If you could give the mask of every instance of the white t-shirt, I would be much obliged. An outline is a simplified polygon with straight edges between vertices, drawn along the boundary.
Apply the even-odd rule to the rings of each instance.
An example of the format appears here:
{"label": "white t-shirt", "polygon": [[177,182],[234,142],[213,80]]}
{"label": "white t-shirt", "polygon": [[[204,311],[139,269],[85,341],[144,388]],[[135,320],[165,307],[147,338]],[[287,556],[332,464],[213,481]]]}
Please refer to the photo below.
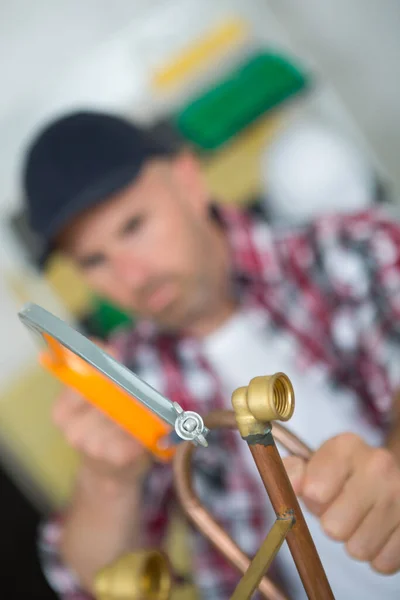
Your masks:
{"label": "white t-shirt", "polygon": [[[255,313],[238,313],[218,330],[203,340],[202,344],[205,355],[217,372],[226,391],[226,406],[231,409],[231,394],[236,388],[248,384],[253,377],[282,371],[290,377],[295,391],[295,411],[287,426],[312,448],[318,448],[323,442],[340,433],[352,431],[372,445],[380,445],[383,441],[380,431],[365,421],[356,399],[348,392],[335,393],[326,386],[319,375],[308,371],[306,377],[299,373],[294,364],[293,355],[293,342],[283,334],[276,336],[266,328]],[[358,562],[348,556],[343,545],[328,538],[323,532],[318,519],[308,512],[302,503],[302,509],[334,593],[336,600],[400,600],[400,575],[386,576],[377,574],[365,563]],[[285,543],[277,556],[277,561],[284,575],[290,597],[294,600],[306,600],[306,596],[288,547]],[[242,443],[243,457],[265,494],[259,475],[247,446]],[[275,516],[266,496],[266,510],[268,521],[272,523]],[[280,448],[282,457],[286,455],[284,450]]]}

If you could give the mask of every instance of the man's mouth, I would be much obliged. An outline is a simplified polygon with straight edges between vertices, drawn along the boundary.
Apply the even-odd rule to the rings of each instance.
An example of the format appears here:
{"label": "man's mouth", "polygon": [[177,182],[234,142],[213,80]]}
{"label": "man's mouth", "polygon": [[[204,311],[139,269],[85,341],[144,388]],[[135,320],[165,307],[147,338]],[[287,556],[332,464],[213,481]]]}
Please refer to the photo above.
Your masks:
{"label": "man's mouth", "polygon": [[152,311],[158,312],[163,309],[175,298],[176,292],[176,286],[172,283],[166,283],[159,287],[147,297],[146,302],[146,307]]}

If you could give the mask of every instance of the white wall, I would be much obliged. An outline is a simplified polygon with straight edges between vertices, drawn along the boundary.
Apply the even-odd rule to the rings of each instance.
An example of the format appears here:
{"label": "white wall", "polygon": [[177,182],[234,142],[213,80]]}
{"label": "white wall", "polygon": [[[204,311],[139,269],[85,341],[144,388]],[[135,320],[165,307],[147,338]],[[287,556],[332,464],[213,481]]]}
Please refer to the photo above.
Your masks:
{"label": "white wall", "polygon": [[299,56],[309,61],[331,82],[383,167],[395,181],[400,195],[400,175],[397,166],[400,147],[400,124],[398,102],[400,91],[400,69],[397,64],[400,54],[400,3],[396,0],[328,0],[304,0],[300,3],[295,0],[162,0],[117,0],[111,3],[106,0],[35,0],[2,0],[0,10],[0,178],[1,183],[0,206],[14,202],[21,145],[34,126],[51,113],[81,103],[118,108],[131,106],[138,116],[146,116],[143,90],[146,80],[146,68],[156,63],[164,53],[179,47],[230,7],[249,16],[258,35],[295,49]]}
{"label": "white wall", "polygon": [[396,0],[313,0],[267,0],[268,5],[285,25],[293,43],[306,54],[314,57],[321,73],[331,81],[350,114],[365,137],[381,167],[393,182],[394,195],[400,202],[400,171],[399,167],[400,141],[400,2]]}

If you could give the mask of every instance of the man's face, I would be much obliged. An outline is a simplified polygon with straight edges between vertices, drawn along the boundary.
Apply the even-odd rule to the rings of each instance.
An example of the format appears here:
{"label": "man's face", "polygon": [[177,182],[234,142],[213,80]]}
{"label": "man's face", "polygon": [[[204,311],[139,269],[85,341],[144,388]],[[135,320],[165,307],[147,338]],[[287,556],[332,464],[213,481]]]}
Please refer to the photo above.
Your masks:
{"label": "man's face", "polygon": [[221,265],[215,247],[215,230],[208,217],[208,196],[202,181],[199,167],[195,159],[189,155],[182,155],[170,161],[154,161],[144,168],[140,176],[133,184],[111,199],[80,216],[63,234],[60,239],[61,246],[74,260],[92,289],[127,310],[143,317],[149,317],[165,327],[171,329],[190,326],[192,320],[199,318],[218,294],[222,294]]}

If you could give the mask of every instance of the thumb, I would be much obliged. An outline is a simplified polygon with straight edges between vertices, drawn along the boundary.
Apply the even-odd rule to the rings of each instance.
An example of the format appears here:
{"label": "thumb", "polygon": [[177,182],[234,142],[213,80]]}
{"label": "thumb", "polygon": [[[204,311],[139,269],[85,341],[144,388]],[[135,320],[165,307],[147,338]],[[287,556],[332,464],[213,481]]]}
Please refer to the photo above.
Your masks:
{"label": "thumb", "polygon": [[283,459],[284,466],[291,483],[296,495],[300,495],[302,488],[305,474],[306,470],[306,464],[304,460],[298,457],[290,456]]}

